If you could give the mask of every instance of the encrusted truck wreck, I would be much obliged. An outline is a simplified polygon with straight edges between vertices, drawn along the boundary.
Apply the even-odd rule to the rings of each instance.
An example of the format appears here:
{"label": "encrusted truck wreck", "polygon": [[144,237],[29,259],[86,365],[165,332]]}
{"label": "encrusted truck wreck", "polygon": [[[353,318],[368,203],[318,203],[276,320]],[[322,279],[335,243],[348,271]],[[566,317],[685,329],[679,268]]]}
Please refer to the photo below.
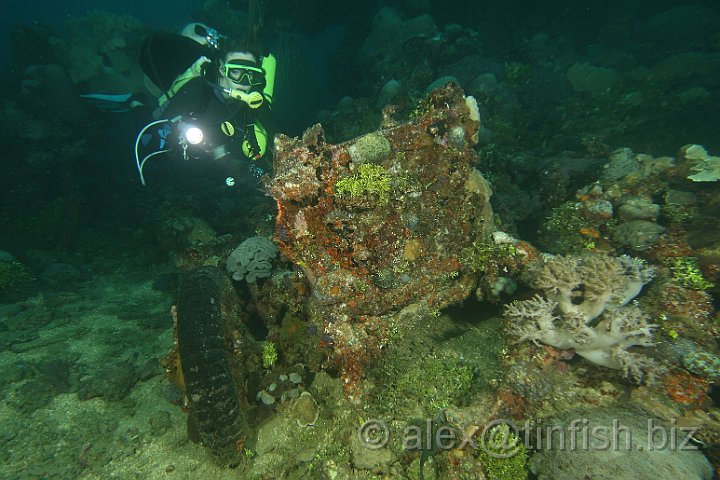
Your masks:
{"label": "encrusted truck wreck", "polygon": [[494,228],[490,202],[491,189],[475,166],[479,158],[472,147],[476,142],[480,119],[474,98],[465,97],[457,85],[449,84],[431,93],[408,123],[386,127],[348,142],[335,145],[327,144],[320,124],[310,128],[300,140],[281,136],[275,139],[274,175],[268,186],[278,205],[275,240],[283,255],[302,268],[313,290],[306,309],[311,321],[324,328],[325,342],[332,346],[331,353],[341,373],[348,397],[356,402],[360,397],[363,366],[368,358],[377,353],[386,340],[390,323],[402,329],[403,314],[421,307],[428,314],[466,298],[476,287],[477,275],[461,265],[461,252],[474,244],[487,241]]}

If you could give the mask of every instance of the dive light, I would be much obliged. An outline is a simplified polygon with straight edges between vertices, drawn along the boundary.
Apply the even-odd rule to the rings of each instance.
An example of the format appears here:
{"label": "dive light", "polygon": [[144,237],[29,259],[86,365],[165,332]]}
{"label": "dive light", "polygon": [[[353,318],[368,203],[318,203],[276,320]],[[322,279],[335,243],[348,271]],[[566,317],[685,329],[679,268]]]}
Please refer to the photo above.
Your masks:
{"label": "dive light", "polygon": [[187,143],[193,145],[197,145],[201,143],[203,139],[204,135],[202,131],[199,127],[195,126],[188,126],[184,133],[185,139]]}
{"label": "dive light", "polygon": [[139,151],[141,142],[145,132],[156,125],[169,124],[178,124],[180,128],[181,134],[178,139],[183,151],[183,156],[187,161],[188,157],[187,150],[189,145],[198,145],[203,141],[204,137],[203,131],[195,125],[183,123],[181,115],[170,119],[161,119],[150,123],[143,128],[139,133],[136,139],[135,146],[135,156],[137,168],[141,181],[142,185],[146,185],[143,170],[146,162],[151,158],[157,155],[170,151],[170,148],[163,148],[164,143],[161,143],[161,148],[147,155],[141,160]]}

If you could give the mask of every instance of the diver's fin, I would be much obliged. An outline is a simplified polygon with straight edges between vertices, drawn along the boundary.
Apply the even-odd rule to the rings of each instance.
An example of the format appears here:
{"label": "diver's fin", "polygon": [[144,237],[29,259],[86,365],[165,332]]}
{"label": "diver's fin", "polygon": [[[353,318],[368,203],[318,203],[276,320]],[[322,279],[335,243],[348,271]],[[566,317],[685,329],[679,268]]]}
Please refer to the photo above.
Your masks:
{"label": "diver's fin", "polygon": [[133,108],[144,105],[140,101],[133,97],[133,94],[128,93],[126,94],[88,94],[80,95],[80,97],[88,101],[95,106],[100,109],[112,112],[120,113],[129,111]]}

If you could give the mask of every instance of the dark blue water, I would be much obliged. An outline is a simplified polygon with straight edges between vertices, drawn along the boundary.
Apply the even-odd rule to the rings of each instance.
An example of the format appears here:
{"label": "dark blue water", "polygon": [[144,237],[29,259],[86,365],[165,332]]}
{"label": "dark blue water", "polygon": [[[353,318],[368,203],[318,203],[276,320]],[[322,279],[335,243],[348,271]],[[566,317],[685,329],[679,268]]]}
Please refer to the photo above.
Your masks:
{"label": "dark blue water", "polygon": [[23,4],[21,8],[5,8],[0,24],[0,31],[5,32],[0,39],[0,64],[6,66],[9,59],[10,41],[9,34],[14,26],[21,25],[31,25],[35,23],[42,23],[61,29],[67,17],[83,15],[91,10],[100,9],[119,14],[131,15],[150,25],[159,27],[186,24],[191,18],[192,12],[201,6],[202,2],[194,0],[179,0],[175,2],[138,2],[130,1],[121,3],[81,0],[72,2],[30,2]]}

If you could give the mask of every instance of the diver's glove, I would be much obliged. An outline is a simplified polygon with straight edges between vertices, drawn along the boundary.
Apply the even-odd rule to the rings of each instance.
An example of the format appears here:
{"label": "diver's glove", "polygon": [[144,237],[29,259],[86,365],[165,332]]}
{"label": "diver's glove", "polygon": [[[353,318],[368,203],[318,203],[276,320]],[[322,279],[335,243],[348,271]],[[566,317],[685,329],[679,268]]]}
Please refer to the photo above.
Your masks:
{"label": "diver's glove", "polygon": [[156,130],[148,130],[140,136],[140,143],[145,149],[156,150],[166,149],[173,142],[170,138],[173,133],[173,129],[169,123],[164,123],[159,125]]}

